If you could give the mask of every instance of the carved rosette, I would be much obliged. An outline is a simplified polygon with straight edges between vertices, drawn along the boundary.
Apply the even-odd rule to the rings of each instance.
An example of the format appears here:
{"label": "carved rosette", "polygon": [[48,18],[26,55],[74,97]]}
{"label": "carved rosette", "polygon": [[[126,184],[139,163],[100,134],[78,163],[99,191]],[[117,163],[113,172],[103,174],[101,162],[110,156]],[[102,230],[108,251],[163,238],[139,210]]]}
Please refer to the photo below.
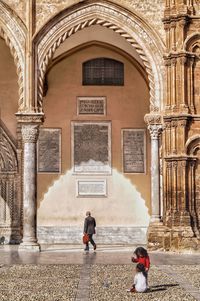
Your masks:
{"label": "carved rosette", "polygon": [[37,141],[38,136],[39,132],[39,125],[37,124],[29,124],[27,125],[23,124],[22,127],[21,132],[22,130],[22,138],[24,143],[36,143]]}

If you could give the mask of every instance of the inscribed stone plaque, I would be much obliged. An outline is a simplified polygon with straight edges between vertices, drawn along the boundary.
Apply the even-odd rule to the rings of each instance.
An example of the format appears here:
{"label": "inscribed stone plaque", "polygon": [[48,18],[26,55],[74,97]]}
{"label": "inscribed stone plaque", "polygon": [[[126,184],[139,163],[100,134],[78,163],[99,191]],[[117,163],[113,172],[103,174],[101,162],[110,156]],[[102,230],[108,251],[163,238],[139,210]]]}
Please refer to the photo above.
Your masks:
{"label": "inscribed stone plaque", "polygon": [[143,129],[123,129],[122,132],[122,136],[123,158],[123,169],[125,173],[145,173],[146,165],[146,131]]}
{"label": "inscribed stone plaque", "polygon": [[107,173],[105,174],[111,173],[111,122],[72,122],[72,159],[73,169],[75,173],[91,174],[92,173]]}
{"label": "inscribed stone plaque", "polygon": [[86,197],[90,196],[93,197],[105,197],[106,195],[106,180],[102,179],[104,180],[77,180],[77,196]]}
{"label": "inscribed stone plaque", "polygon": [[98,97],[94,96],[96,97],[77,97],[77,111],[78,115],[105,115],[106,105],[106,97]]}
{"label": "inscribed stone plaque", "polygon": [[60,149],[61,141],[61,129],[45,128],[41,128],[39,133],[38,144],[38,172],[54,173],[59,172],[60,172],[60,167],[61,157],[60,153],[61,147]]}

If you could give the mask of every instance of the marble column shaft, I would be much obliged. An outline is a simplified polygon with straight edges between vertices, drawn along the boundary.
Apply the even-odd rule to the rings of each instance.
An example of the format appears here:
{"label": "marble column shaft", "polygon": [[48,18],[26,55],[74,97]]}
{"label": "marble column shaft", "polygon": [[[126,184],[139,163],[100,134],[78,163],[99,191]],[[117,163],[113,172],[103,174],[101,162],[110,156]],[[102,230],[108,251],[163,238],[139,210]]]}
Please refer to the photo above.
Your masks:
{"label": "marble column shaft", "polygon": [[152,209],[151,222],[160,222],[160,196],[159,185],[160,181],[159,164],[159,136],[163,127],[160,125],[149,125],[148,128],[150,132],[151,140],[151,203]]}
{"label": "marble column shaft", "polygon": [[37,210],[36,199],[36,144],[38,136],[38,125],[32,124],[22,125],[22,137],[24,144],[24,172],[23,183],[24,187],[23,192],[23,245],[37,245],[36,224],[36,214]]}

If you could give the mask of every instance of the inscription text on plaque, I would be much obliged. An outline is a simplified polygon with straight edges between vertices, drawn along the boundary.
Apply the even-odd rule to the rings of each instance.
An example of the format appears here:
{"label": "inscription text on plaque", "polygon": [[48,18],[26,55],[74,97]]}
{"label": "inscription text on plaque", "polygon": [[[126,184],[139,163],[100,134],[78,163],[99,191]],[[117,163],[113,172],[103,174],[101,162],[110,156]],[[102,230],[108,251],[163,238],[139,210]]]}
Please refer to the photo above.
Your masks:
{"label": "inscription text on plaque", "polygon": [[72,164],[74,172],[77,173],[89,174],[93,173],[98,174],[111,173],[111,122],[91,122],[72,122]]}
{"label": "inscription text on plaque", "polygon": [[101,97],[96,96],[92,97],[77,97],[77,114],[80,115],[105,115],[106,113],[106,97]]}
{"label": "inscription text on plaque", "polygon": [[77,180],[77,196],[86,197],[105,197],[106,195],[106,180],[102,179],[104,180]]}
{"label": "inscription text on plaque", "polygon": [[40,128],[37,151],[38,151],[38,172],[55,173],[60,172],[61,168],[61,153],[60,155],[61,149],[61,129],[49,128]]}
{"label": "inscription text on plaque", "polygon": [[124,173],[145,173],[146,171],[146,133],[145,129],[123,129],[122,132],[122,138],[123,160],[123,169]]}

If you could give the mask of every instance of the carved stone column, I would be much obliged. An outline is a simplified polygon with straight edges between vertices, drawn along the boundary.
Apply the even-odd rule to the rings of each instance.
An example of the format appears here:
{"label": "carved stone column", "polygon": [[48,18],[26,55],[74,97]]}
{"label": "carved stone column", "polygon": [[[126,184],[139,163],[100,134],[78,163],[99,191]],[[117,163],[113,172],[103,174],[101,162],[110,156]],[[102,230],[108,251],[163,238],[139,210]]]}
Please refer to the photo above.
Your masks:
{"label": "carved stone column", "polygon": [[22,139],[24,147],[23,156],[24,161],[23,184],[23,241],[19,248],[25,249],[29,249],[39,251],[39,244],[37,243],[36,226],[36,214],[37,210],[36,201],[36,144],[38,136],[39,124],[22,124]]}
{"label": "carved stone column", "polygon": [[160,115],[153,115],[149,114],[145,116],[145,121],[147,122],[149,131],[150,131],[151,141],[151,208],[152,206],[151,222],[160,222],[160,193],[159,189],[160,185],[159,186],[160,181],[159,162],[159,136],[162,130],[161,119]]}

